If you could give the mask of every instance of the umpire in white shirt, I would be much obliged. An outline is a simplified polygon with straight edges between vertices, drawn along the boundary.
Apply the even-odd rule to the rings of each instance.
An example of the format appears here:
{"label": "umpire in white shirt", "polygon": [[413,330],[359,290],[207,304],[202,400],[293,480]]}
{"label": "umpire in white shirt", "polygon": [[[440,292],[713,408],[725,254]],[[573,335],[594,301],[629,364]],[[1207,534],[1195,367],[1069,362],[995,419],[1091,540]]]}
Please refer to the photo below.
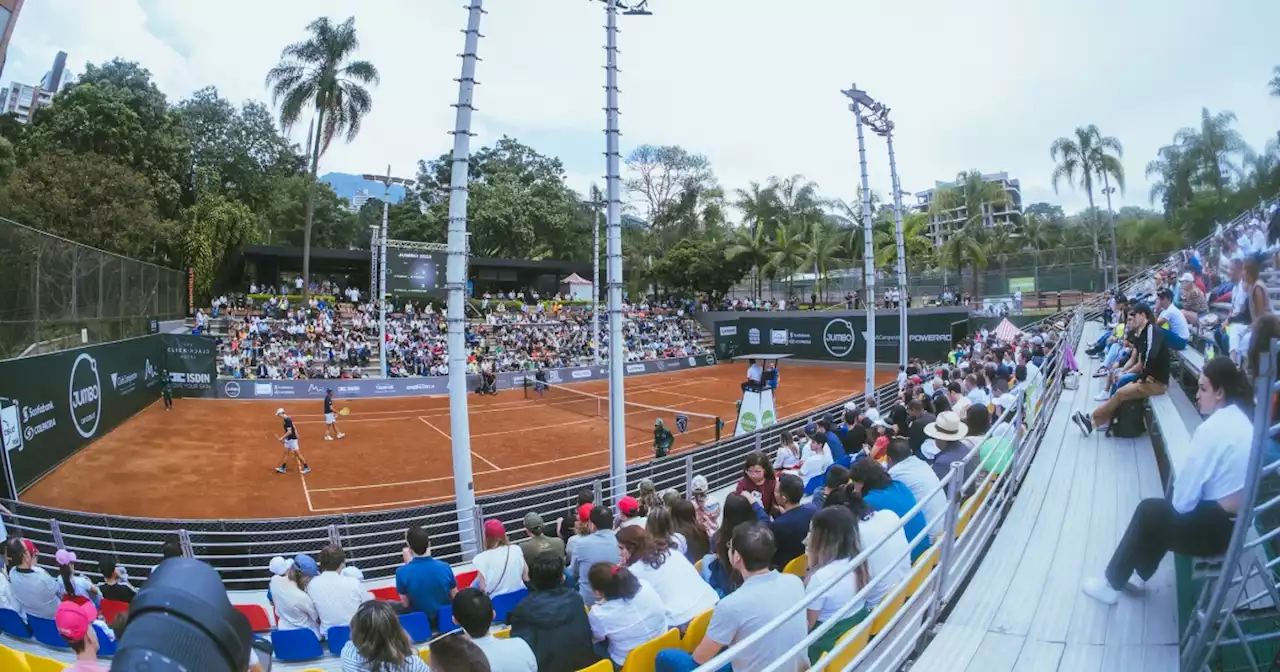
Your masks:
{"label": "umpire in white shirt", "polygon": [[319,575],[310,580],[306,589],[313,601],[319,617],[321,631],[325,633],[334,626],[347,626],[362,602],[373,599],[371,594],[363,588],[360,580],[341,573],[345,564],[345,553],[339,545],[330,544],[322,548],[319,555]]}

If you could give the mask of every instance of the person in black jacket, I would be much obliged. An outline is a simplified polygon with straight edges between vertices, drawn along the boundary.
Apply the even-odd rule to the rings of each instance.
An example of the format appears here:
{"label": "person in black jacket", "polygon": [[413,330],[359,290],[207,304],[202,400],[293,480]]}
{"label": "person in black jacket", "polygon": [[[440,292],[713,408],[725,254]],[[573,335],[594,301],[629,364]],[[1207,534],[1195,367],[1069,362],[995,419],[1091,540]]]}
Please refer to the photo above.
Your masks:
{"label": "person in black jacket", "polygon": [[1117,389],[1113,395],[1094,410],[1090,416],[1078,410],[1073,419],[1087,437],[1097,428],[1102,429],[1107,427],[1120,405],[1127,401],[1166,394],[1169,377],[1170,352],[1163,330],[1155,326],[1154,314],[1147,304],[1139,304],[1132,310],[1131,323],[1134,333],[1138,335],[1135,346],[1142,363],[1142,368],[1137,379]]}
{"label": "person in black jacket", "polygon": [[537,555],[529,566],[529,575],[532,590],[509,614],[510,636],[524,640],[534,652],[539,672],[572,672],[590,666],[599,659],[593,649],[591,630],[583,600],[578,591],[563,584],[564,574],[563,563],[553,554],[546,553]]}
{"label": "person in black jacket", "polygon": [[908,430],[909,445],[912,452],[918,457],[924,458],[920,451],[921,447],[928,438],[925,432],[926,426],[936,421],[936,417],[933,413],[927,412],[921,400],[912,398],[907,405],[908,413],[911,419]]}

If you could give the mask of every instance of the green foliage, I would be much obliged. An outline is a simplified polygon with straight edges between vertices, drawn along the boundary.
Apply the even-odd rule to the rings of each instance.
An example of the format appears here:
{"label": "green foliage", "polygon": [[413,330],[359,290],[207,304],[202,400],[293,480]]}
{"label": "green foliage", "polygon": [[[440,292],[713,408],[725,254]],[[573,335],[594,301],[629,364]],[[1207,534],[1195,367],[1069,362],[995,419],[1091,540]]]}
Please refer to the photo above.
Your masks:
{"label": "green foliage", "polygon": [[653,273],[660,284],[669,290],[690,294],[708,293],[714,299],[724,295],[739,281],[744,277],[750,268],[750,263],[741,256],[732,261],[726,261],[727,242],[714,240],[686,238],[678,242],[661,257],[654,262]]}
{"label": "green foliage", "polygon": [[188,266],[194,270],[195,290],[202,296],[212,295],[214,290],[213,284],[220,264],[238,247],[255,242],[258,234],[257,218],[245,204],[220,194],[212,194],[198,198],[195,206],[184,211],[181,232],[181,246],[182,256]]}

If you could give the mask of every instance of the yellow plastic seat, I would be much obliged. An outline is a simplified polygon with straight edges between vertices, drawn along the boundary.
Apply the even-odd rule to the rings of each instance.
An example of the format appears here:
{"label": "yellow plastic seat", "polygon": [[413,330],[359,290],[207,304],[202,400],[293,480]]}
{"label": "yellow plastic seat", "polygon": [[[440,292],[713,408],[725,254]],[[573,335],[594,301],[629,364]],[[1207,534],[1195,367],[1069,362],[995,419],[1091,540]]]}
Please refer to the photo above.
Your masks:
{"label": "yellow plastic seat", "polygon": [[29,666],[23,653],[6,647],[0,646],[0,670],[12,670],[15,672],[30,672]]}
{"label": "yellow plastic seat", "polygon": [[798,577],[802,579],[806,578],[807,574],[807,555],[802,554],[787,563],[783,570],[783,574],[790,574]]}
{"label": "yellow plastic seat", "polygon": [[592,665],[587,668],[583,668],[577,672],[613,672],[613,665],[611,660],[607,659],[603,659]]}
{"label": "yellow plastic seat", "polygon": [[690,621],[680,645],[684,651],[691,653],[696,649],[705,635],[714,610],[707,610]]}
{"label": "yellow plastic seat", "polygon": [[907,593],[900,584],[890,594],[886,599],[887,604],[884,609],[874,620],[870,629],[871,636],[877,635],[888,625],[889,621],[893,618],[906,602]]}
{"label": "yellow plastic seat", "polygon": [[657,653],[667,648],[680,648],[680,638],[678,629],[672,628],[662,635],[636,647],[629,653],[622,668],[622,672],[655,672],[655,661]]}
{"label": "yellow plastic seat", "polygon": [[509,639],[511,629],[508,627],[493,633],[493,636],[498,639]]}
{"label": "yellow plastic seat", "polygon": [[694,565],[695,569],[701,574],[703,569],[703,565],[704,559],[699,559]]}
{"label": "yellow plastic seat", "polygon": [[834,657],[825,669],[831,670],[841,670],[850,664],[853,660],[869,643],[871,636],[870,629],[859,624],[837,639],[836,648],[846,641],[853,640],[851,644]]}
{"label": "yellow plastic seat", "polygon": [[918,559],[912,570],[906,582],[905,595],[908,597],[915,595],[938,562],[939,550],[935,547]]}
{"label": "yellow plastic seat", "polygon": [[430,665],[430,654],[429,647],[425,646],[418,650],[418,654],[420,658],[425,664]]}
{"label": "yellow plastic seat", "polygon": [[60,672],[71,665],[49,658],[29,653],[26,653],[27,664],[30,672]]}

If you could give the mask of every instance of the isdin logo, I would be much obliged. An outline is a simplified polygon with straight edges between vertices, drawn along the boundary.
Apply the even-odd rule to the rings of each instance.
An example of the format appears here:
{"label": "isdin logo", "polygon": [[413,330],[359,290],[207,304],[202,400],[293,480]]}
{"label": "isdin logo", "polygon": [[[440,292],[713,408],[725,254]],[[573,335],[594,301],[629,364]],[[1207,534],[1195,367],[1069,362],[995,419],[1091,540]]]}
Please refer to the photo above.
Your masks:
{"label": "isdin logo", "polygon": [[101,412],[101,383],[96,360],[87,353],[81,353],[74,362],[69,379],[69,402],[73,425],[83,438],[92,438],[98,428]]}
{"label": "isdin logo", "polygon": [[846,357],[852,352],[855,341],[855,333],[852,325],[847,319],[837,318],[829,321],[823,330],[823,343],[828,353],[835,357],[840,358]]}

